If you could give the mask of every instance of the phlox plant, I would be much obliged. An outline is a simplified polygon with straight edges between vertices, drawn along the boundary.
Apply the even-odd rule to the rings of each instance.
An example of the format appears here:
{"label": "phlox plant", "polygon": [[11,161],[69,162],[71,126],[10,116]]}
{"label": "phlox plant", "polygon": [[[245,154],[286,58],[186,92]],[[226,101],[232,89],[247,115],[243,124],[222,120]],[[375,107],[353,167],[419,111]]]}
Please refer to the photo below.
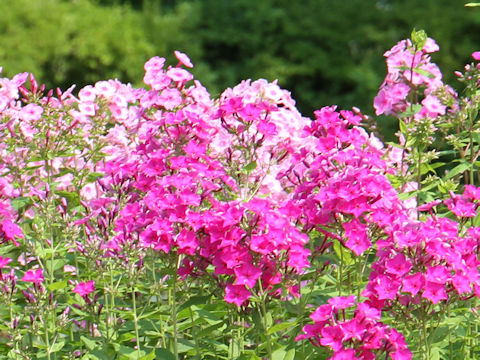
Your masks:
{"label": "phlox plant", "polygon": [[394,360],[456,358],[474,359],[479,350],[478,311],[480,292],[480,222],[477,210],[480,202],[478,159],[480,152],[480,126],[478,122],[480,75],[480,52],[473,53],[473,63],[457,74],[465,89],[460,95],[442,81],[442,74],[431,57],[440,47],[422,31],[413,31],[411,39],[402,40],[386,53],[387,75],[374,100],[376,115],[395,116],[399,121],[398,142],[385,145],[368,125],[375,120],[356,109],[344,111],[330,105],[315,111],[313,120],[300,115],[289,92],[274,82],[245,80],[214,99],[189,70],[194,66],[185,53],[175,52],[177,63],[169,66],[158,56],[145,63],[144,89],[114,80],[101,81],[78,89],[48,91],[28,73],[0,79],[0,342],[0,359],[390,359]]}

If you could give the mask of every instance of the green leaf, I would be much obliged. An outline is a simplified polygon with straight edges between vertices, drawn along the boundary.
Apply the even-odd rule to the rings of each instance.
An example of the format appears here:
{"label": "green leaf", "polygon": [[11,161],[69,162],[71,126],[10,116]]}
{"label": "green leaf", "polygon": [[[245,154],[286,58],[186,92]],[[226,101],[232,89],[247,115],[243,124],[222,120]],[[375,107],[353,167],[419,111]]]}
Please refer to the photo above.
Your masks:
{"label": "green leaf", "polygon": [[175,360],[175,356],[168,350],[164,348],[160,348],[155,350],[156,359],[167,360]]}
{"label": "green leaf", "polygon": [[68,283],[66,280],[65,281],[61,281],[52,283],[49,285],[48,284],[48,288],[51,292],[52,291],[63,289],[67,287]]}
{"label": "green leaf", "polygon": [[479,7],[480,5],[480,3],[469,3],[465,4],[465,7]]}
{"label": "green leaf", "polygon": [[464,172],[470,168],[471,168],[471,164],[469,163],[462,163],[458,165],[457,165],[446,174],[445,179],[449,179],[455,176]]}
{"label": "green leaf", "polygon": [[399,122],[399,127],[400,131],[402,134],[406,134],[407,132],[407,126],[405,122],[406,121],[403,121],[400,117]]}
{"label": "green leaf", "polygon": [[127,332],[128,333],[123,333],[118,339],[117,341],[120,343],[125,342],[127,342],[135,338],[135,335],[136,334]]}
{"label": "green leaf", "polygon": [[80,205],[80,198],[79,194],[75,192],[61,191],[55,191],[55,195],[56,194],[59,196],[64,197],[67,201],[69,206],[76,206]]}
{"label": "green leaf", "polygon": [[136,349],[122,345],[120,345],[118,351],[119,354],[122,355],[122,358],[127,359],[133,359],[138,360],[139,358],[139,352],[141,357],[145,355],[145,353],[142,349],[140,352]]}
{"label": "green leaf", "polygon": [[184,303],[179,307],[179,311],[189,307],[193,305],[204,305],[210,300],[211,296],[194,296]]}
{"label": "green leaf", "polygon": [[270,328],[273,324],[273,320],[271,312],[267,312],[265,316],[265,324],[267,328]]}
{"label": "green leaf", "polygon": [[420,50],[424,47],[428,37],[427,36],[426,32],[423,30],[419,30],[417,31],[414,29],[411,34],[411,39],[414,45],[416,50]]}
{"label": "green leaf", "polygon": [[[141,360],[152,360],[159,359],[156,354],[154,350],[151,350],[153,351],[148,354],[138,359]],[[162,357],[161,359],[163,359]]]}
{"label": "green leaf", "polygon": [[276,350],[272,353],[272,359],[275,360],[284,360],[286,352],[284,349],[285,348],[281,348]]}
{"label": "green leaf", "polygon": [[343,264],[348,266],[354,263],[351,253],[344,248],[338,241],[335,241],[333,246],[339,260],[339,262],[343,260]]}
{"label": "green leaf", "polygon": [[297,322],[283,322],[274,325],[269,328],[267,332],[268,334],[272,334],[278,332],[292,327],[297,325]]}
{"label": "green leaf", "polygon": [[60,351],[64,346],[65,345],[65,341],[58,341],[51,346],[50,351],[51,353]]}
{"label": "green leaf", "polygon": [[86,182],[89,183],[95,182],[98,179],[104,177],[104,174],[100,173],[92,172],[94,173],[89,173],[86,178]]}
{"label": "green leaf", "polygon": [[441,354],[441,349],[440,349],[437,347],[433,347],[430,352],[430,356],[429,359],[432,360],[440,360],[442,359]]}
{"label": "green leaf", "polygon": [[180,353],[184,353],[195,348],[195,344],[192,342],[185,339],[178,339],[178,352]]}
{"label": "green leaf", "polygon": [[478,144],[480,144],[480,133],[476,131],[475,131],[471,133],[473,140]]}
{"label": "green leaf", "polygon": [[256,161],[253,161],[243,167],[241,171],[248,174],[252,172],[252,171],[256,169],[257,165]]}
{"label": "green leaf", "polygon": [[432,79],[435,78],[435,75],[428,71],[420,68],[414,68],[413,71],[414,72],[427,77]]}
{"label": "green leaf", "polygon": [[293,349],[288,350],[285,355],[283,360],[294,360],[295,358],[295,348],[291,348]]}
{"label": "green leaf", "polygon": [[421,111],[422,107],[422,105],[418,104],[414,104],[409,107],[402,113],[398,115],[399,118],[403,118],[415,116],[414,115]]}
{"label": "green leaf", "polygon": [[97,343],[95,341],[91,340],[88,338],[84,336],[81,336],[80,338],[83,343],[84,343],[88,350],[93,350],[97,347]]}
{"label": "green leaf", "polygon": [[30,197],[17,197],[19,198],[12,199],[11,202],[11,206],[17,211],[26,206],[32,204],[32,201]]}

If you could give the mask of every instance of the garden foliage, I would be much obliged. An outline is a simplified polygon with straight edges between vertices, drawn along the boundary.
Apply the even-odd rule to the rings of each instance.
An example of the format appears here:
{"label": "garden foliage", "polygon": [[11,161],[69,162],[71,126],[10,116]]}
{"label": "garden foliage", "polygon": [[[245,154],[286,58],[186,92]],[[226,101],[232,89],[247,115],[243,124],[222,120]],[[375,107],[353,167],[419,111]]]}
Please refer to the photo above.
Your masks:
{"label": "garden foliage", "polygon": [[[480,226],[477,210],[480,197],[478,166],[480,52],[473,53],[474,62],[457,74],[467,90],[460,96],[443,82],[440,70],[430,57],[440,47],[422,31],[413,31],[411,39],[401,41],[385,54],[388,72],[374,100],[376,115],[393,115],[399,122],[398,142],[384,145],[369,129],[373,120],[355,108],[351,111],[330,106],[314,111],[314,120],[301,116],[289,92],[266,80],[245,80],[213,99],[203,85],[191,75],[192,62],[184,53],[176,51],[173,65],[155,56],[144,64],[143,89],[115,80],[98,81],[77,91],[47,90],[28,72],[0,79],[0,244],[1,357],[7,359],[354,359],[432,359],[462,357],[472,360],[479,351],[477,310],[480,293]],[[445,172],[446,160],[455,165]]]}

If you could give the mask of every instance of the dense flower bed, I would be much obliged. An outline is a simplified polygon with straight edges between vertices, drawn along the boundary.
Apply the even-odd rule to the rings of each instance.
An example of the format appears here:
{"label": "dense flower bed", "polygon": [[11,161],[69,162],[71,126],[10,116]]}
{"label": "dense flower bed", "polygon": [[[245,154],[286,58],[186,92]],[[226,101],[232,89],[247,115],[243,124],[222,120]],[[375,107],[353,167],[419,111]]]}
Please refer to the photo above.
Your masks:
{"label": "dense flower bed", "polygon": [[462,98],[442,82],[442,74],[429,56],[440,48],[420,30],[385,53],[388,73],[374,101],[376,113],[397,116],[399,123],[398,144],[384,144],[369,127],[372,119],[357,110],[347,111],[331,106],[315,111],[313,120],[299,114],[289,92],[265,80],[245,81],[215,98],[188,71],[193,65],[186,55],[176,51],[177,65],[166,67],[164,58],[154,57],[145,64],[144,90],[113,80],[101,81],[77,91],[47,91],[28,73],[0,79],[0,239],[2,248],[0,262],[2,354],[0,358],[91,359],[197,358],[202,359],[411,359],[414,354],[430,359],[462,353],[468,356],[478,351],[476,309],[480,295],[479,254],[480,230],[477,211],[480,195],[476,170],[480,136],[477,123],[479,72],[476,64],[467,65],[464,73],[457,73],[467,88]]}

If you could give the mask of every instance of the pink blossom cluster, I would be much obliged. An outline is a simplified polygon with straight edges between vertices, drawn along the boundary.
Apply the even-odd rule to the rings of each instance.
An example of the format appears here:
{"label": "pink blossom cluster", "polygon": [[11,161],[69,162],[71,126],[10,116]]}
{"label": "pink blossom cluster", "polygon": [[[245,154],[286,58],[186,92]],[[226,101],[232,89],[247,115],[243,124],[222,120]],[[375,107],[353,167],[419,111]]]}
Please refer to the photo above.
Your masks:
{"label": "pink blossom cluster", "polygon": [[[386,115],[394,114],[399,115],[403,113],[410,107],[420,101],[420,108],[414,115],[415,119],[427,117],[433,118],[446,113],[446,106],[442,104],[436,94],[439,89],[443,87],[442,79],[442,75],[437,65],[431,62],[430,54],[439,50],[438,46],[433,39],[428,38],[425,43],[422,49],[417,49],[410,40],[403,40],[399,42],[391,49],[384,54],[387,59],[387,75],[377,95],[374,100],[374,105],[377,115],[385,114]],[[419,99],[412,95],[415,91],[422,89],[423,98]]]}
{"label": "pink blossom cluster", "polygon": [[292,202],[302,210],[300,218],[306,230],[317,229],[333,239],[337,239],[357,255],[361,255],[373,245],[369,233],[369,226],[380,226],[390,222],[395,213],[404,208],[398,199],[397,194],[385,175],[389,171],[382,159],[385,150],[377,145],[377,140],[371,137],[360,127],[361,116],[348,111],[337,112],[334,106],[315,111],[316,120],[303,130],[316,140],[315,148],[312,152],[304,148],[294,155],[297,161],[284,175],[296,186],[294,197]]}
{"label": "pink blossom cluster", "polygon": [[246,178],[239,180],[243,183],[256,184],[254,190],[244,186],[241,196],[246,199],[252,192],[278,200],[285,200],[288,196],[284,188],[285,184],[281,182],[277,175],[288,168],[292,162],[291,154],[299,148],[313,148],[313,139],[305,136],[303,129],[310,124],[311,120],[302,116],[295,107],[295,103],[292,99],[289,92],[280,88],[276,82],[270,83],[263,79],[252,82],[246,80],[234,87],[223,92],[218,101],[218,108],[213,125],[216,131],[211,144],[212,156],[220,158],[234,178],[238,175],[238,170],[254,162],[256,167],[247,174]]}
{"label": "pink blossom cluster", "polygon": [[478,270],[480,264],[477,253],[478,245],[478,229],[473,227],[469,229],[467,236],[459,237],[458,223],[446,218],[431,218],[425,222],[415,221],[406,221],[402,224],[401,220],[393,224],[390,235],[387,239],[377,242],[378,250],[377,254],[378,260],[373,264],[368,284],[362,295],[368,298],[372,304],[379,309],[390,308],[396,304],[400,304],[407,309],[422,306],[426,302],[436,304],[441,301],[448,302],[449,300],[468,299],[474,296],[480,297],[480,276]]}
{"label": "pink blossom cluster", "polygon": [[[136,89],[117,80],[101,81],[81,89],[76,97],[70,90],[46,93],[28,73],[0,80],[0,243],[18,245],[35,231],[30,221],[54,205],[59,218],[82,235],[68,241],[72,250],[101,266],[105,258],[140,269],[148,250],[166,261],[172,261],[182,280],[207,278],[223,291],[224,301],[247,308],[252,298],[266,294],[273,297],[285,290],[299,297],[298,279],[314,262],[309,235],[313,230],[326,236],[319,252],[329,252],[331,242],[338,242],[355,256],[377,253],[362,295],[366,300],[357,303],[355,297],[332,297],[309,317],[315,323],[306,325],[297,340],[309,340],[315,345],[331,348],[334,359],[373,359],[380,355],[396,360],[412,358],[401,333],[381,322],[382,311],[394,316],[400,307],[407,314],[439,303],[446,304],[480,296],[479,251],[480,229],[459,227],[459,222],[435,215],[433,208],[441,203],[462,222],[477,215],[480,190],[467,184],[462,195],[451,193],[449,199],[415,207],[414,212],[430,211],[427,221],[416,220],[387,177],[392,172],[383,143],[364,129],[360,111],[338,111],[335,106],[318,109],[314,121],[301,116],[288,92],[265,80],[245,81],[225,92],[215,101],[187,69],[194,65],[184,53],[175,52],[179,64],[166,67],[164,58],[155,57],[146,62],[144,81],[149,89]],[[437,117],[446,111],[436,94],[443,86],[439,69],[430,60],[429,54],[439,49],[433,40],[428,38],[421,50],[405,39],[386,53],[388,74],[375,101],[376,114],[402,114],[417,101],[422,105],[414,118]],[[20,269],[9,265],[12,261],[23,265],[21,281],[33,286],[22,293],[29,304],[45,293],[44,282],[53,270],[42,267],[36,257],[27,252],[22,259],[0,258],[0,284],[5,294],[13,296]],[[94,280],[69,282],[73,291],[88,302],[96,289]],[[422,98],[409,98],[415,90]],[[50,246],[52,239],[40,239]]]}
{"label": "pink blossom cluster", "polygon": [[[242,191],[246,185],[227,169],[233,158],[224,156],[210,139],[225,129],[226,123],[218,121],[218,114],[228,110],[224,104],[215,105],[199,82],[189,87],[184,84],[192,78],[185,69],[171,67],[163,69],[164,61],[158,57],[147,62],[145,80],[152,90],[136,91],[141,117],[137,124],[138,138],[136,148],[129,153],[108,159],[103,168],[106,176],[100,181],[103,187],[114,187],[117,192],[124,185],[124,193],[128,195],[127,203],[115,220],[115,234],[99,244],[108,256],[120,256],[133,247],[140,249],[152,249],[166,253],[177,251],[183,258],[179,271],[182,277],[207,275],[207,266],[212,265],[215,269],[212,275],[225,292],[225,300],[242,306],[257,291],[266,291],[283,282],[292,269],[297,274],[309,266],[308,257],[310,253],[305,247],[309,237],[296,228],[292,214],[299,211],[267,198],[250,197],[246,200]],[[243,100],[237,97],[228,105],[252,109],[249,120],[243,119],[239,121],[263,122],[267,129],[268,110],[274,106],[266,100],[243,107]],[[269,140],[264,143],[244,143],[257,151],[263,146],[263,154],[274,149],[272,134],[264,131]],[[104,213],[97,200],[91,200],[91,215],[76,224],[84,224]],[[269,85],[262,82],[262,87],[254,90],[255,99],[260,98],[259,91],[268,99],[277,88],[281,97],[283,93],[274,83],[270,95],[266,91]],[[239,127],[235,131],[239,138],[248,139],[248,129]],[[236,156],[240,163],[246,164],[245,153]]]}
{"label": "pink blossom cluster", "polygon": [[[327,304],[320,306],[309,316],[314,323],[306,325],[303,329],[303,333],[297,336],[296,341],[307,339],[315,345],[329,347],[333,352],[333,356],[328,360],[349,360],[353,359],[364,360],[371,360],[379,357],[384,358],[388,357],[393,360],[412,360],[412,354],[408,348],[404,338],[398,331],[381,322],[381,311],[363,302],[355,303],[355,296],[344,297],[340,296],[329,299]],[[351,313],[354,306],[353,316],[348,317],[347,313]]]}

